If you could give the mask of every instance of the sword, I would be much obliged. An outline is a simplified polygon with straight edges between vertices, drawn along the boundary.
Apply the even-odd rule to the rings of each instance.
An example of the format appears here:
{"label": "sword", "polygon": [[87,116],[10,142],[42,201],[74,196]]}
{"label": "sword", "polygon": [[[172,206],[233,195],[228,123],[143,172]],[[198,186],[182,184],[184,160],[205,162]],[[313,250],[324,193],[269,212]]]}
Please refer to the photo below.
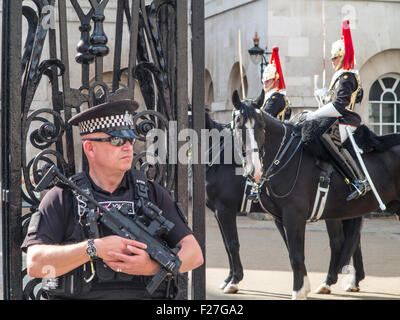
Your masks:
{"label": "sword", "polygon": [[363,152],[358,146],[356,143],[352,132],[348,126],[345,127],[345,128],[348,134],[350,140],[355,152],[366,178],[370,185],[371,189],[373,192],[379,204],[381,211],[385,211],[386,210],[386,206],[385,205],[382,201],[375,187],[366,167],[361,155]]}
{"label": "sword", "polygon": [[242,88],[242,94],[244,100],[245,98],[245,89],[244,84],[243,71],[242,58],[241,41],[241,37],[240,28],[238,31],[238,49],[239,59],[239,63],[240,69],[239,67],[240,73],[241,82]]}

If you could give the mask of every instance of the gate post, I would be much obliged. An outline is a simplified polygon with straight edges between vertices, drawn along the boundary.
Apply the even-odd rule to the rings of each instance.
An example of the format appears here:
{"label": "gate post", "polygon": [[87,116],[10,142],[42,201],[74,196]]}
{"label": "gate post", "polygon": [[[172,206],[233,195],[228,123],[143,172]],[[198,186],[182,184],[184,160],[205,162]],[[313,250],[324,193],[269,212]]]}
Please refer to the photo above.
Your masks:
{"label": "gate post", "polygon": [[[192,51],[193,71],[192,94],[192,108],[193,126],[198,138],[198,157],[197,162],[193,166],[193,228],[194,234],[203,251],[204,259],[206,259],[206,253],[205,242],[206,238],[205,217],[205,165],[201,163],[200,155],[201,151],[201,129],[205,128],[204,90],[205,41],[204,38],[204,1],[195,0],[191,0],[192,16]],[[203,265],[192,272],[192,298],[196,300],[205,300],[206,296],[206,260]]]}
{"label": "gate post", "polygon": [[22,262],[21,252],[19,246],[22,237],[21,214],[21,125],[21,47],[22,25],[22,1],[3,1],[2,30],[2,43],[1,116],[1,143],[2,147],[1,160],[1,197],[2,219],[3,265],[4,299],[22,299],[22,276],[21,278]]}
{"label": "gate post", "polygon": [[[80,160],[81,152],[75,149],[73,129],[67,124],[72,115],[84,108],[90,108],[103,102],[134,98],[136,89],[142,93],[144,110],[139,112],[134,118],[136,128],[144,143],[146,134],[153,128],[168,129],[168,121],[177,121],[177,131],[188,128],[188,110],[189,106],[188,89],[188,0],[125,0],[111,1],[89,0],[86,7],[79,0],[34,0],[36,8],[25,5],[23,0],[3,0],[1,118],[1,200],[3,255],[4,299],[39,299],[41,293],[35,289],[41,279],[29,279],[25,268],[22,272],[22,255],[20,247],[31,216],[37,209],[43,194],[34,193],[35,186],[40,180],[47,167],[55,163],[66,176],[73,175],[81,163],[85,169],[85,159]],[[164,164],[149,164],[140,149],[132,164],[138,169],[156,167],[150,174],[157,173],[151,177],[164,186],[188,213],[188,164],[171,161]],[[204,127],[204,19],[204,1],[192,1],[192,18],[197,26],[195,32],[201,39],[199,49],[192,47],[196,61],[193,66],[197,84],[193,89],[196,111],[195,126],[200,138],[200,129]],[[194,212],[193,229],[203,251],[205,246],[204,214],[204,169],[201,165],[195,168],[197,186],[195,198],[197,203]],[[51,95],[49,108],[31,107],[43,74],[51,81],[48,88]],[[194,299],[205,299],[205,266],[193,276]],[[106,62],[103,58],[113,52],[112,83],[103,76]],[[102,21],[115,22],[115,41],[109,41]],[[23,54],[21,53],[23,16],[29,24]],[[50,27],[46,23],[54,12],[48,8],[58,8],[58,18]],[[70,32],[80,32],[80,42],[71,44]],[[116,21],[105,11],[107,5],[116,10]],[[187,299],[187,281],[182,281],[182,299]],[[126,60],[122,47],[124,40],[128,41],[129,53]],[[30,214],[22,214],[22,201],[30,206]],[[70,44],[76,48],[75,63],[71,57]],[[80,25],[67,23],[72,15]],[[37,154],[31,160],[27,145]],[[48,55],[43,53],[46,42],[50,46]],[[128,27],[127,37],[123,38],[124,26]],[[177,160],[177,154],[169,155],[173,160]],[[80,73],[80,82],[73,78]],[[186,141],[178,143],[178,150]]]}
{"label": "gate post", "polygon": [[[177,0],[175,4],[176,6],[176,107],[177,131],[178,135],[184,129],[188,128],[188,56],[188,38],[187,34],[188,24],[187,14],[188,6],[187,0]],[[178,156],[180,148],[185,142],[177,140],[177,153],[176,157],[177,161],[176,192],[176,200],[180,202],[184,211],[188,216],[188,165],[181,162]],[[188,294],[187,289],[187,283],[183,285],[180,283],[180,290],[182,291],[182,295],[187,298]]]}

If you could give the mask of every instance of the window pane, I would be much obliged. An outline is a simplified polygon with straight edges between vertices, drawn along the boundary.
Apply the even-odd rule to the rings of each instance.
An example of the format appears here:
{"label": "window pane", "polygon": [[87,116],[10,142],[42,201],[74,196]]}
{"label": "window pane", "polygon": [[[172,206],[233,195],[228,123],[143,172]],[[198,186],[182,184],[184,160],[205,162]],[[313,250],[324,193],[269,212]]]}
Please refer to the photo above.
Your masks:
{"label": "window pane", "polygon": [[394,132],[394,126],[392,125],[383,125],[382,128],[382,135],[392,133]]}
{"label": "window pane", "polygon": [[384,84],[387,89],[392,89],[393,86],[396,80],[394,78],[389,77],[382,79],[382,80]]}
{"label": "window pane", "polygon": [[382,95],[383,89],[381,87],[380,83],[377,81],[375,81],[371,88],[369,98],[369,100],[378,101],[380,101],[381,93]]}
{"label": "window pane", "polygon": [[399,81],[395,89],[395,94],[397,98],[397,101],[400,101],[400,81]]}
{"label": "window pane", "polygon": [[394,116],[394,104],[388,104],[384,103],[383,105],[382,103],[382,122],[391,122],[391,123],[395,121]]}
{"label": "window pane", "polygon": [[394,97],[393,93],[389,92],[386,92],[383,96],[383,101],[395,101],[395,97]]}
{"label": "window pane", "polygon": [[379,109],[379,103],[370,103],[369,114],[369,122],[372,123],[378,123],[380,122]]}
{"label": "window pane", "polygon": [[400,104],[398,104],[396,105],[397,117],[396,122],[399,123],[400,123]]}

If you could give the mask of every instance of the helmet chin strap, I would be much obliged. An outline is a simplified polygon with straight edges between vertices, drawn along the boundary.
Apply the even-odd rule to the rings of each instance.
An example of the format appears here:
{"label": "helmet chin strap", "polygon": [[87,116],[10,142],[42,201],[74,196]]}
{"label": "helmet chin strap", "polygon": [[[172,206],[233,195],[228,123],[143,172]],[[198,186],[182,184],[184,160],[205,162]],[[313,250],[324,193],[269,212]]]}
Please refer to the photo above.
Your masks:
{"label": "helmet chin strap", "polygon": [[340,58],[340,59],[336,67],[335,66],[335,71],[337,71],[341,69],[343,65],[344,57],[344,56],[343,54]]}
{"label": "helmet chin strap", "polygon": [[[264,86],[264,91],[267,92],[276,87],[277,87],[277,83],[278,85],[277,81],[279,80],[279,75],[276,75],[273,82],[271,82],[270,87],[269,85],[266,89]],[[270,79],[266,81],[272,80],[273,79]]]}

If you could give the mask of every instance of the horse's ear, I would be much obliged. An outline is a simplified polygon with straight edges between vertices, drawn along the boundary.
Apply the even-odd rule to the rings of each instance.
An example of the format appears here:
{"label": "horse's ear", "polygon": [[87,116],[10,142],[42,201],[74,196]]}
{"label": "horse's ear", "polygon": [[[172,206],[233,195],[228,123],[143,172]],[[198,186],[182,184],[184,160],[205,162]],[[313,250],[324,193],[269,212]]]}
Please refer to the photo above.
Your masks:
{"label": "horse's ear", "polygon": [[262,88],[260,96],[255,100],[255,105],[256,103],[255,107],[259,109],[263,106],[264,102],[265,92]]}
{"label": "horse's ear", "polygon": [[239,95],[237,90],[236,89],[233,93],[232,97],[232,101],[233,105],[235,108],[235,109],[240,110],[241,106],[241,103]]}

